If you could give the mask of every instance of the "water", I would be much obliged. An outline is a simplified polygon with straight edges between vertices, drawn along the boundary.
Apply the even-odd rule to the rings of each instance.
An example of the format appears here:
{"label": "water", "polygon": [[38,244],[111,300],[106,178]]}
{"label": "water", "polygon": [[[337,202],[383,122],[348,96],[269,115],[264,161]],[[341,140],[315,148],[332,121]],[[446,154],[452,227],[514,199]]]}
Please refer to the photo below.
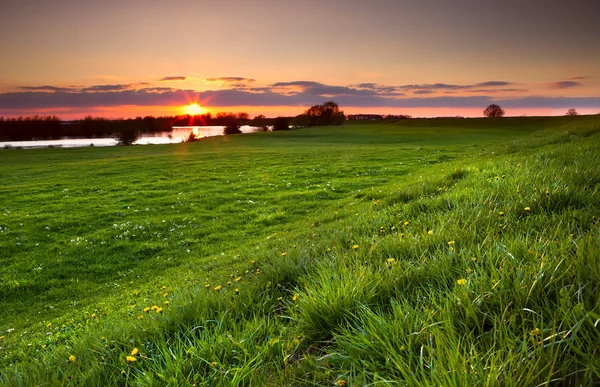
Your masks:
{"label": "water", "polygon": [[[201,138],[206,137],[223,135],[223,126],[187,126],[185,127],[174,127],[172,132],[159,132],[151,134],[144,134],[135,144],[139,145],[152,144],[160,144],[179,143],[188,138],[190,132],[194,132],[196,136]],[[7,147],[33,148],[56,147],[75,147],[96,146],[114,146],[118,142],[112,138],[65,138],[56,140],[24,141],[12,141],[0,142],[0,149]],[[239,127],[243,133],[247,133],[255,131],[256,127],[246,126]]]}

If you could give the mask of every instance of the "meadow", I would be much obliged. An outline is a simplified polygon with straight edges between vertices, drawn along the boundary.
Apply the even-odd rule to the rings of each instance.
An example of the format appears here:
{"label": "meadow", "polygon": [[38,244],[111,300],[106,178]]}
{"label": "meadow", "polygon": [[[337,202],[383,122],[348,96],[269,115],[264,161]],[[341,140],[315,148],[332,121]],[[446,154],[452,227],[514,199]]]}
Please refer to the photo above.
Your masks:
{"label": "meadow", "polygon": [[421,119],[347,124],[343,126],[217,137],[193,143],[121,147],[0,151],[0,386],[69,385],[323,386],[406,385],[590,385],[600,383],[600,116],[480,119]]}

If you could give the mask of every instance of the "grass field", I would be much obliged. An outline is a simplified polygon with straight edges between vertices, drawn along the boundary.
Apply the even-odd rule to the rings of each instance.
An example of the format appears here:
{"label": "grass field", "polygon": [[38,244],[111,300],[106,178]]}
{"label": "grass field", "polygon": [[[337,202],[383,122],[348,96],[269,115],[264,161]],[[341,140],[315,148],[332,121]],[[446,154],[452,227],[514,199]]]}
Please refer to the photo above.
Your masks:
{"label": "grass field", "polygon": [[212,138],[195,143],[154,146],[0,151],[0,385],[278,385],[592,385],[600,380],[600,116],[548,118],[430,119],[377,123],[350,123],[344,126]]}

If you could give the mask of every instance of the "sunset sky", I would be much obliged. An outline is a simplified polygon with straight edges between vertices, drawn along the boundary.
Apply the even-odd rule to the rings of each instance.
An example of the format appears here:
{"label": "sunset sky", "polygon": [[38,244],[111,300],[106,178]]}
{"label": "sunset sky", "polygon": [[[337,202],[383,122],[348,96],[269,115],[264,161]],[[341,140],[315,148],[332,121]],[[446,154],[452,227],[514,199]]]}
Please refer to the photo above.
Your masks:
{"label": "sunset sky", "polygon": [[298,115],[311,105],[334,99],[346,113],[377,113],[410,114],[414,116],[481,116],[484,108],[492,102],[501,105],[508,115],[562,115],[571,107],[583,114],[600,114],[600,27],[597,0],[197,0],[0,0],[0,117],[53,113],[64,119],[80,118],[86,115],[117,117],[184,114],[183,106],[195,101],[212,113],[224,111],[271,115]]}

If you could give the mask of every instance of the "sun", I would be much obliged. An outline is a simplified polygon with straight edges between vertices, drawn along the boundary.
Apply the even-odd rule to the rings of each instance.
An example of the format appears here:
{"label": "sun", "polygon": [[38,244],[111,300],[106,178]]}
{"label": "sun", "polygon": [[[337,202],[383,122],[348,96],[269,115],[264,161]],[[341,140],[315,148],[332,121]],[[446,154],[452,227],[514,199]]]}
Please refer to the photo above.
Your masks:
{"label": "sun", "polygon": [[191,104],[183,106],[182,109],[185,113],[185,114],[194,115],[199,115],[203,114],[207,112],[208,111],[197,103],[191,103]]}

